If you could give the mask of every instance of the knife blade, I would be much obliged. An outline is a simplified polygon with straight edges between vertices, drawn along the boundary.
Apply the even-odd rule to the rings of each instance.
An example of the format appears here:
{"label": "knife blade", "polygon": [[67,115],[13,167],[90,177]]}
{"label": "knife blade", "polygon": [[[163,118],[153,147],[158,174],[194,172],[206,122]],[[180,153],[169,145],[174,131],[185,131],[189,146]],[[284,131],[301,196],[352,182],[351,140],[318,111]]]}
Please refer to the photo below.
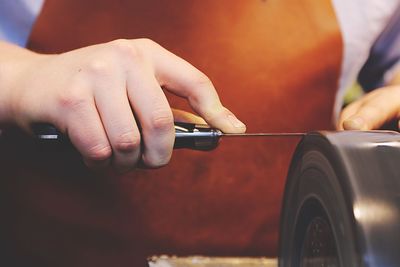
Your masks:
{"label": "knife blade", "polygon": [[[207,151],[215,149],[218,145],[221,138],[230,138],[237,137],[235,138],[254,137],[301,137],[305,135],[305,133],[294,132],[292,133],[287,132],[277,133],[223,133],[220,129],[213,128],[208,125],[178,122],[175,122],[175,138],[174,149],[187,148],[187,149]],[[62,134],[54,127],[48,124],[35,124],[32,129],[36,138],[41,141],[46,142],[54,141],[59,142],[63,142],[68,141],[68,138]]]}
{"label": "knife blade", "polygon": [[292,133],[238,133],[223,133],[220,129],[213,128],[207,125],[203,125],[187,123],[175,122],[175,143],[174,148],[188,148],[196,150],[201,150],[206,151],[215,149],[218,145],[221,138],[239,138],[250,137],[254,138],[259,137],[301,137],[305,135],[305,133],[294,132]]}

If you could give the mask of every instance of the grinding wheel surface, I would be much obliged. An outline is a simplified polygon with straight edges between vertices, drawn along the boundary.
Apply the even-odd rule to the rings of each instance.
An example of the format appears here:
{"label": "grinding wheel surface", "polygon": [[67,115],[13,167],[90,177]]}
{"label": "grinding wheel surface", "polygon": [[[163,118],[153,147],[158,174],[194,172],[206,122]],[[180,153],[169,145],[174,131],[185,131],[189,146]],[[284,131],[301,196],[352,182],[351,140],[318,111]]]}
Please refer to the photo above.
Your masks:
{"label": "grinding wheel surface", "polygon": [[398,228],[400,221],[400,171],[400,136],[397,132],[381,131],[369,132],[325,132],[308,134],[299,144],[292,161],[286,184],[281,222],[279,266],[374,266],[397,266],[400,261],[398,250],[400,235]]}

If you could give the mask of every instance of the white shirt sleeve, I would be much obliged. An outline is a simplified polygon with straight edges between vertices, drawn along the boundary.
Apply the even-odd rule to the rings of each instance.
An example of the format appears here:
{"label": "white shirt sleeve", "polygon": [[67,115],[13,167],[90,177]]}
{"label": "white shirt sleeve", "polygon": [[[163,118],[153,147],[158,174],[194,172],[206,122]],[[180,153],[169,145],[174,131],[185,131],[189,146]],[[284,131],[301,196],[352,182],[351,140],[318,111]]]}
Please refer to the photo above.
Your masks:
{"label": "white shirt sleeve", "polygon": [[334,114],[336,119],[340,111],[342,105],[342,101],[345,90],[355,82],[360,71],[367,59],[372,45],[386,25],[400,3],[400,0],[332,0],[333,4],[342,33],[344,45],[344,52],[343,56],[341,74],[339,82],[339,89],[336,97]]}
{"label": "white shirt sleeve", "polygon": [[0,40],[4,40],[21,46],[25,46],[29,37],[32,27],[42,7],[44,0],[0,0]]}

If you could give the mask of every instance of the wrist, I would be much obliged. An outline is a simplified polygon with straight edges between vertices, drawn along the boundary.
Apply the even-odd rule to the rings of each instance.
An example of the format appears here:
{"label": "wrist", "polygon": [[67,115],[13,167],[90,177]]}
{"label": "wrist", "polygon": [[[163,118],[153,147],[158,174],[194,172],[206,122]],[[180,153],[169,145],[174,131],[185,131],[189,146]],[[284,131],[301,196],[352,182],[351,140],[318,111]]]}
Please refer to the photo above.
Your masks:
{"label": "wrist", "polygon": [[35,53],[26,49],[5,43],[0,42],[0,124],[13,124],[18,123],[20,113],[18,101],[21,90],[29,86],[26,80],[27,79],[29,70],[33,70],[32,65],[41,57],[40,54]]}

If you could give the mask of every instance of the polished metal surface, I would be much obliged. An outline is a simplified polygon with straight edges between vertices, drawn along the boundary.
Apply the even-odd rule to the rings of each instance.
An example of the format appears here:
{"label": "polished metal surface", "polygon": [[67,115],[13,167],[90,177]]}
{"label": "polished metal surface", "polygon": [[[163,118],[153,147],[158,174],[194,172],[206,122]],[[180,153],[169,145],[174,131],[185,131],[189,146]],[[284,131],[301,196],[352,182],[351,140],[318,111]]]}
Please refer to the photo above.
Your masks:
{"label": "polished metal surface", "polygon": [[[344,132],[328,132],[314,133],[306,135],[298,146],[292,161],[286,184],[281,222],[280,251],[280,266],[357,266],[384,267],[399,266],[400,260],[399,246],[400,242],[400,134],[396,132],[384,131],[359,132],[354,131]],[[316,218],[322,218],[327,223],[319,236],[329,236],[328,231],[332,232],[332,237],[322,239],[325,244],[311,244],[309,240],[315,238],[315,232],[307,230],[315,222]],[[309,250],[310,246],[315,248],[319,246],[323,247],[326,253],[314,253]]]}

